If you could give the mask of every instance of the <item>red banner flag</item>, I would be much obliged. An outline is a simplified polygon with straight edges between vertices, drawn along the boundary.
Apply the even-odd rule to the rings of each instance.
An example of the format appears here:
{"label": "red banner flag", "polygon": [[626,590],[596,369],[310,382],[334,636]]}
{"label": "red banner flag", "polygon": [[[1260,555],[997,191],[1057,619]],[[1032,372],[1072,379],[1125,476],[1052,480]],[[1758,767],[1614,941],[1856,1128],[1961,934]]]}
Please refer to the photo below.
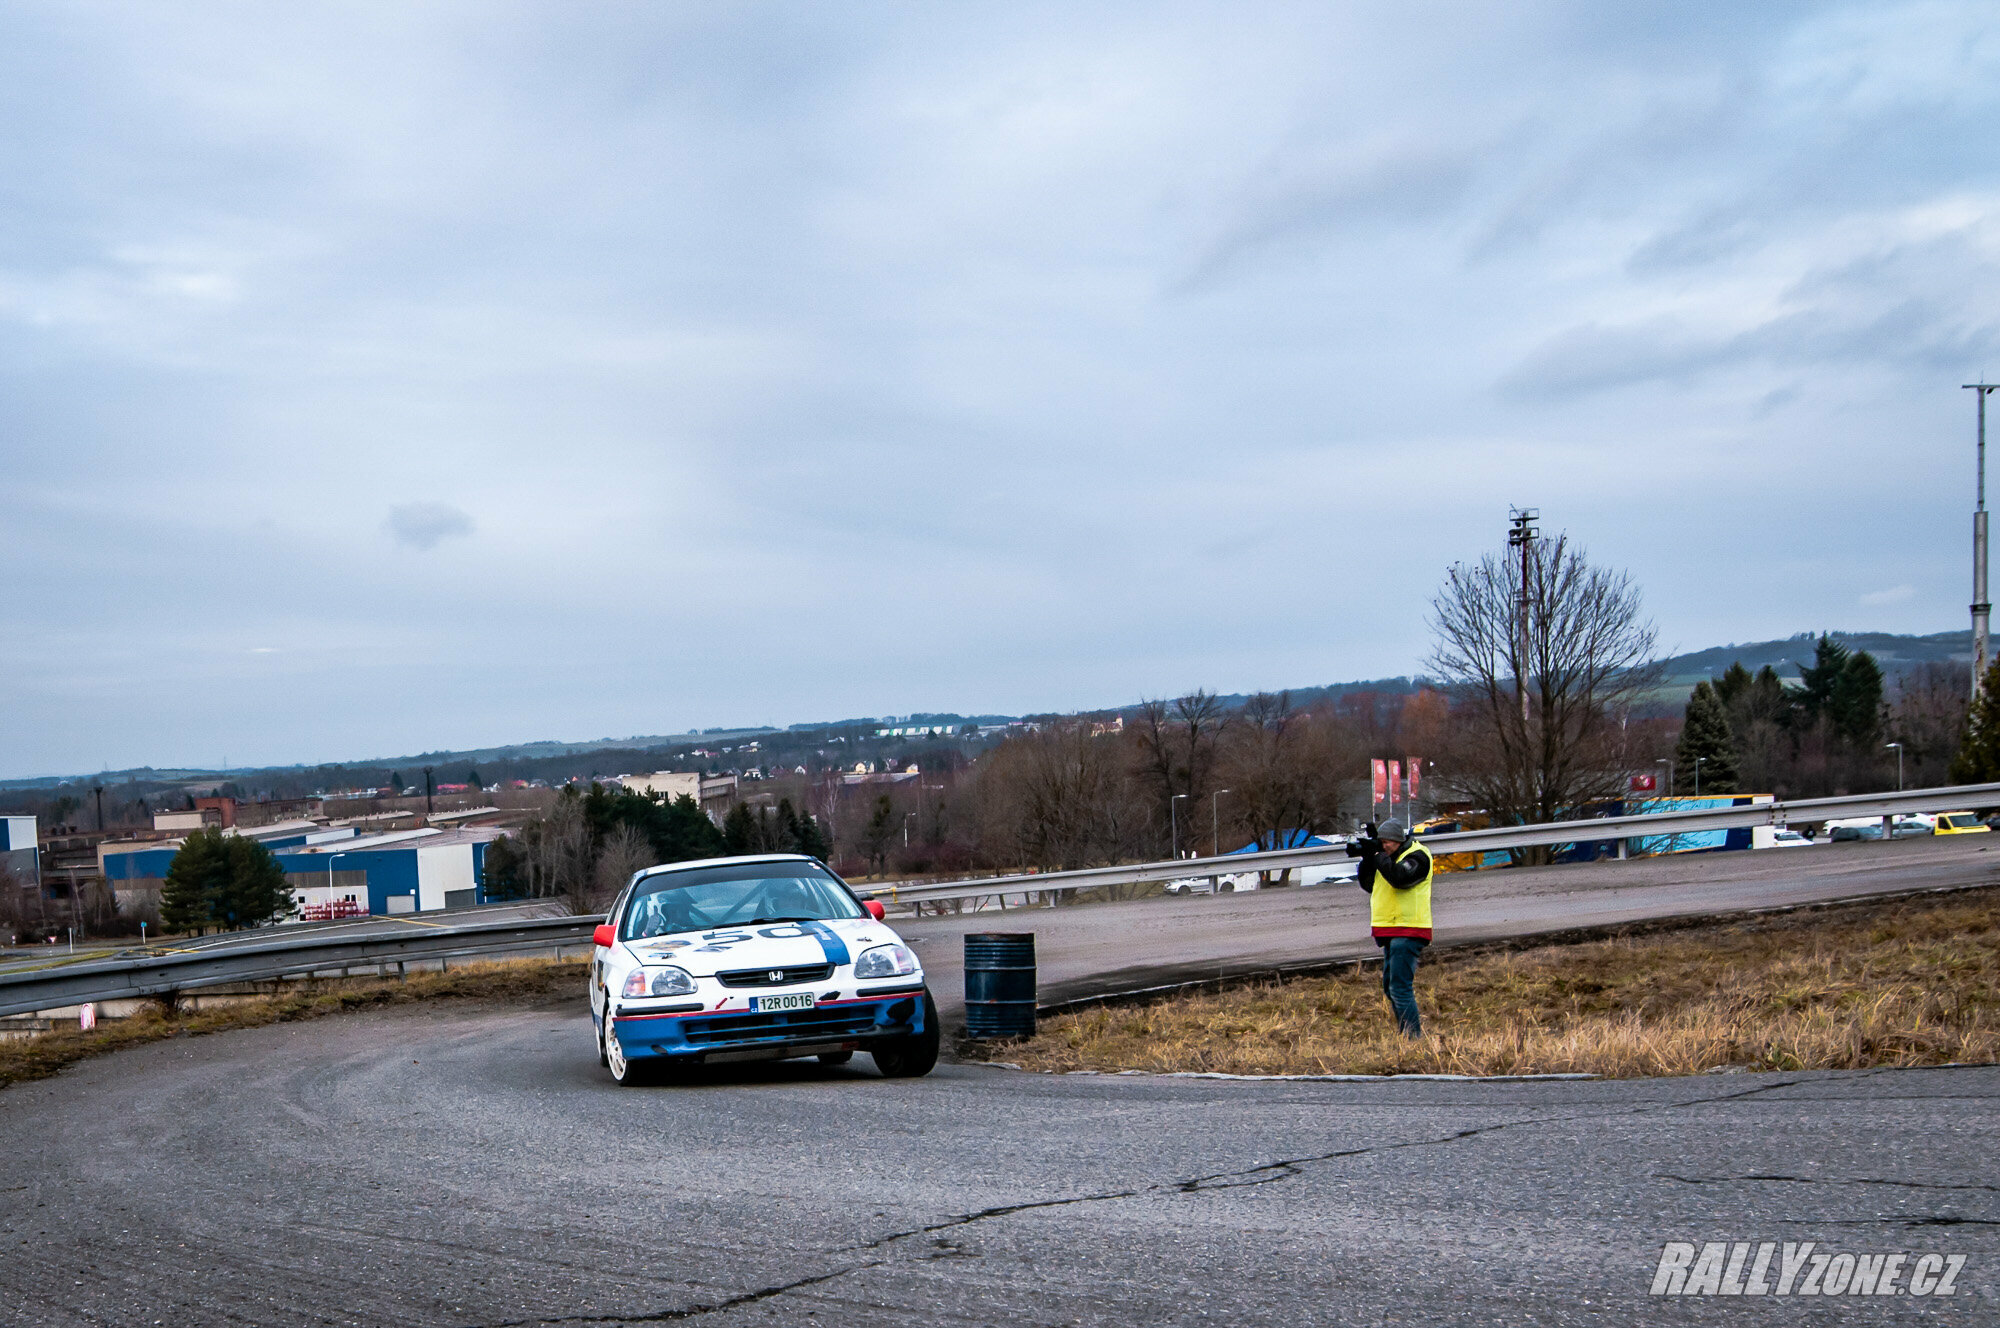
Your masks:
{"label": "red banner flag", "polygon": [[1419,758],[1409,758],[1406,763],[1408,784],[1408,801],[1414,805],[1418,797],[1420,780],[1420,770],[1421,762]]}
{"label": "red banner flag", "polygon": [[1389,797],[1392,808],[1399,795],[1402,777],[1400,761],[1391,759],[1387,763]]}
{"label": "red banner flag", "polygon": [[1630,782],[1631,792],[1651,792],[1656,788],[1656,782],[1655,777],[1651,775],[1636,775],[1631,777]]}
{"label": "red banner flag", "polygon": [[1378,804],[1386,802],[1388,794],[1387,763],[1381,759],[1372,759],[1371,766],[1373,789],[1372,803]]}

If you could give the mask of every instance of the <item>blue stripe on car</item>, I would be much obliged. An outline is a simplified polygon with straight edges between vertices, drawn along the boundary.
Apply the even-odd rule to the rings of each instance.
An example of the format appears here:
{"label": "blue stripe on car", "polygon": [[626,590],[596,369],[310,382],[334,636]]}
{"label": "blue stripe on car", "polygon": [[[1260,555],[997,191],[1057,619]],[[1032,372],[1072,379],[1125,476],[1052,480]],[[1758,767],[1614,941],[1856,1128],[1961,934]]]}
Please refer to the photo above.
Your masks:
{"label": "blue stripe on car", "polygon": [[804,921],[799,924],[802,929],[810,933],[820,942],[826,962],[836,966],[845,965],[850,961],[850,954],[844,942],[836,932],[820,921]]}

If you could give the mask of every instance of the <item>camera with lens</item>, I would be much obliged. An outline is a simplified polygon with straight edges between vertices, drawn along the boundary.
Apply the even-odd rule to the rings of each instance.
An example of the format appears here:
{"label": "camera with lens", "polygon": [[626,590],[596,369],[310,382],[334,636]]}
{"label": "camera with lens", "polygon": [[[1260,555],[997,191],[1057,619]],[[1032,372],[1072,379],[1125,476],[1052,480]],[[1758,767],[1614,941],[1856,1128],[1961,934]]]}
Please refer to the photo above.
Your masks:
{"label": "camera with lens", "polygon": [[1344,848],[1349,857],[1358,858],[1373,856],[1382,853],[1384,846],[1378,835],[1376,822],[1369,822],[1364,825],[1364,834],[1349,840]]}

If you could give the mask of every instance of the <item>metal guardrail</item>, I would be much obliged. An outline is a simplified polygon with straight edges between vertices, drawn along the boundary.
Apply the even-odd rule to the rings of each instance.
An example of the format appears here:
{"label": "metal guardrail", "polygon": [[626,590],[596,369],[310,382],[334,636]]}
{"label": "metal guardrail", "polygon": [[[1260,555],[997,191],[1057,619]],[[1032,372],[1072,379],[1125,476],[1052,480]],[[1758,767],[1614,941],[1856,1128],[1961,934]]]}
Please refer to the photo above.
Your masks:
{"label": "metal guardrail", "polygon": [[45,970],[0,975],[0,1016],[24,1014],[93,1002],[146,997],[216,985],[297,977],[346,968],[477,958],[589,945],[598,916],[480,922],[387,935],[376,934],[340,939],[323,933],[232,945],[228,948],[76,963]]}
{"label": "metal guardrail", "polygon": [[[1491,851],[1556,844],[1609,842],[1624,839],[1651,840],[1715,830],[1960,810],[1982,806],[2000,806],[2000,783],[1713,808],[1498,827],[1423,836],[1422,842],[1438,854]],[[913,886],[884,885],[868,887],[878,899],[903,904],[1141,884],[1321,865],[1349,860],[1343,846],[1304,848]]]}
{"label": "metal guardrail", "polygon": [[[598,915],[430,926],[420,932],[340,938],[324,932],[233,944],[225,948],[76,963],[23,973],[0,973],[0,1016],[32,1013],[90,1002],[130,999],[223,984],[281,979],[356,967],[481,957],[589,945]],[[1438,853],[1477,852],[1551,844],[1661,838],[1722,829],[2000,806],[2000,784],[1978,785],[1492,828],[1426,836],[1424,843]],[[1343,847],[1338,845],[906,887],[882,886],[863,891],[892,902],[912,903],[1011,894],[1032,894],[1310,866],[1348,860]]]}

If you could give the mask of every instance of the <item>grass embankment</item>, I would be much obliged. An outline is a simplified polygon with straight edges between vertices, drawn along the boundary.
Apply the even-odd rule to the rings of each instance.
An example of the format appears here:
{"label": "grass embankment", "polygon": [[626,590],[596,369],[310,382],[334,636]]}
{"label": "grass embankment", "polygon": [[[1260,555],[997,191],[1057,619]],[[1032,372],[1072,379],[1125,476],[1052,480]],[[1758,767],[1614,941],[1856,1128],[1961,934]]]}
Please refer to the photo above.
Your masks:
{"label": "grass embankment", "polygon": [[1416,989],[1428,1034],[1414,1043],[1395,1035],[1376,964],[1350,973],[1164,1000],[1147,1006],[1090,1009],[1045,1021],[1035,1038],[994,1048],[991,1057],[1037,1070],[1212,1071],[1234,1073],[1592,1073],[1617,1077],[1684,1075],[1727,1065],[1768,1071],[2000,1061],[2000,891],[1809,911],[1616,939],[1485,953],[1427,952]]}
{"label": "grass embankment", "polygon": [[130,1018],[104,1021],[95,1030],[65,1029],[0,1043],[0,1086],[49,1076],[82,1059],[164,1039],[310,1019],[352,1011],[450,998],[530,1005],[558,998],[581,998],[588,961],[531,959],[469,964],[446,971],[412,973],[405,981],[392,978],[337,979],[302,983],[286,991],[192,1012],[171,1011],[161,1002]]}

